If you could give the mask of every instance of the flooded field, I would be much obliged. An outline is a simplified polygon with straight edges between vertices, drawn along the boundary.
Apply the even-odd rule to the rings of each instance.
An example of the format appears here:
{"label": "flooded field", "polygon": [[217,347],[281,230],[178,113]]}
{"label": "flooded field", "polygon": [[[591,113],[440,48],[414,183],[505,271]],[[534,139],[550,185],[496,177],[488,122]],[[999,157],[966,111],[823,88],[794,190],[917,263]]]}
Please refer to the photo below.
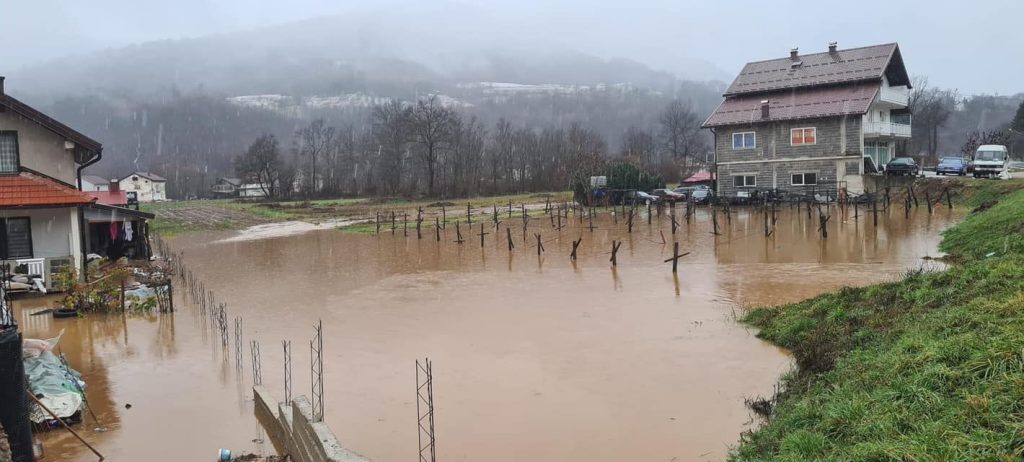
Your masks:
{"label": "flooded field", "polygon": [[[713,236],[709,212],[701,210],[677,232],[683,256],[676,277],[671,272],[672,235],[668,217],[638,217],[630,234],[623,219],[600,214],[592,231],[570,215],[561,231],[553,229],[547,216],[532,218],[525,242],[520,218],[509,219],[516,249],[508,251],[505,230],[485,220],[483,248],[476,223],[472,231],[462,228],[466,243],[455,243],[455,231],[450,225],[437,243],[432,226],[419,241],[414,232],[363,236],[328,229],[302,230],[264,239],[231,240],[235,232],[214,232],[175,238],[173,248],[184,251],[186,263],[228,307],[228,319],[243,317],[246,346],[253,338],[261,343],[263,383],[279,398],[284,396],[282,340],[292,340],[294,394],[310,394],[309,341],[318,318],[324,322],[325,418],[344,445],[379,462],[417,459],[414,359],[428,357],[433,361],[438,459],[448,461],[650,460],[655,461],[720,460],[754,422],[742,399],[770,393],[777,377],[789,367],[787,353],[755,338],[755,333],[734,321],[745,306],[795,301],[840,287],[890,280],[936,256],[940,232],[961,218],[956,211],[916,209],[907,221],[900,209],[874,227],[868,214],[844,220],[834,208],[827,241],[820,238],[817,217],[783,207],[773,236],[765,238],[762,216],[742,209],[728,220],[720,216],[721,235]],[[252,415],[252,368],[247,347],[241,371],[236,370],[232,344],[222,350],[220,339],[177,290],[177,314],[145,317],[95,316],[70,321],[27,315],[53,302],[48,298],[21,299],[19,312],[27,337],[50,337],[65,328],[62,350],[88,383],[88,399],[101,424],[88,419],[81,432],[110,460],[213,460],[218,448],[267,453],[272,449]],[[90,453],[61,431],[44,435],[48,460],[90,460]],[[609,263],[613,240],[623,241],[615,269]],[[569,260],[573,240],[581,238],[577,261]],[[538,257],[534,233],[540,233],[546,251]]]}

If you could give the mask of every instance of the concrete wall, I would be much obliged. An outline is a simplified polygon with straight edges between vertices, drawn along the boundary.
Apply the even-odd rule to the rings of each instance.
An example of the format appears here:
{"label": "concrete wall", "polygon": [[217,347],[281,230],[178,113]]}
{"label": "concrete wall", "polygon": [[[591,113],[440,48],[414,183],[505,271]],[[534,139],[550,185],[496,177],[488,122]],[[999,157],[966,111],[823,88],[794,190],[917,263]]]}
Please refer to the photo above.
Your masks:
{"label": "concrete wall", "polygon": [[343,447],[325,422],[313,422],[311,406],[305,397],[301,396],[288,403],[279,403],[271,397],[268,391],[260,385],[253,388],[255,399],[255,412],[258,419],[265,429],[279,453],[286,453],[298,462],[369,462],[369,459]]}
{"label": "concrete wall", "polygon": [[[733,175],[754,175],[757,179],[756,189],[780,189],[800,193],[815,189],[823,189],[826,184],[833,190],[841,176],[859,173],[859,164],[863,150],[860,116],[848,116],[752,124],[719,128],[717,132],[715,149],[718,166],[718,194],[725,197],[734,197],[737,191],[733,182]],[[790,129],[814,127],[816,131],[816,144],[791,146]],[[752,149],[733,149],[732,136],[735,132],[756,132],[756,147]],[[795,186],[791,184],[792,175],[797,173],[815,173],[821,186]],[[853,161],[852,165],[858,166],[858,172],[846,171],[847,161]]]}
{"label": "concrete wall", "polygon": [[73,153],[65,148],[64,143],[65,139],[11,111],[0,112],[0,131],[12,130],[17,132],[20,162],[21,166],[28,168],[73,185],[77,184],[76,171]]}

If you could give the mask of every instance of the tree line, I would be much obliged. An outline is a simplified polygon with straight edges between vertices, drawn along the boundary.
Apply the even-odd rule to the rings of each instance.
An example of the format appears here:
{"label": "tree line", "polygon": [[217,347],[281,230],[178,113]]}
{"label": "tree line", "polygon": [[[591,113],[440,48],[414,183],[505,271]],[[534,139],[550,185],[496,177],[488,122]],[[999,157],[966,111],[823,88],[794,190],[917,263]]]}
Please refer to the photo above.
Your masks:
{"label": "tree line", "polygon": [[332,125],[320,118],[296,129],[290,147],[282,147],[277,134],[262,133],[234,161],[235,172],[245,180],[263,185],[265,194],[270,198],[302,197],[309,198],[347,195],[370,196],[419,196],[445,198],[476,195],[565,190],[574,172],[597,172],[608,162],[622,160],[671,181],[680,179],[702,166],[709,148],[705,133],[700,130],[702,118],[692,106],[680,100],[670,101],[659,114],[656,125],[648,128],[632,126],[625,130],[618,148],[610,148],[603,134],[574,122],[562,127],[551,126],[540,128],[517,126],[503,118],[487,128],[475,116],[446,105],[434,94],[410,103],[393,100],[372,107],[363,124]]}

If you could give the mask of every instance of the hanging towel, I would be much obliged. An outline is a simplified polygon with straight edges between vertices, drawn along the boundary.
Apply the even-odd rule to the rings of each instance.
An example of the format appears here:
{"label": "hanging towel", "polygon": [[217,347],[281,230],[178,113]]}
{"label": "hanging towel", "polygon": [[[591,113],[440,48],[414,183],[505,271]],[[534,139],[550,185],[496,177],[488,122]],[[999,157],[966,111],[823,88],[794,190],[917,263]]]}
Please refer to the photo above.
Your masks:
{"label": "hanging towel", "polygon": [[110,227],[110,236],[112,241],[116,241],[117,240],[118,232],[118,227],[116,222],[111,222]]}
{"label": "hanging towel", "polygon": [[133,238],[133,230],[132,223],[130,222],[124,222],[124,240],[128,242],[131,242]]}

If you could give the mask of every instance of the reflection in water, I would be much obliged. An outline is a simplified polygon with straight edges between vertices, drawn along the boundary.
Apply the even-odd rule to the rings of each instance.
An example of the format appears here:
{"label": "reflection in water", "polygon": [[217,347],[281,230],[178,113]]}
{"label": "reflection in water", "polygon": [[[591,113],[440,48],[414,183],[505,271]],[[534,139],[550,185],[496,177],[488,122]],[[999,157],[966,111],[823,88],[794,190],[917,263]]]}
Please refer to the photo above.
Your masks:
{"label": "reflection in water", "polygon": [[[844,221],[834,209],[827,242],[818,238],[817,218],[783,207],[773,237],[764,238],[762,217],[744,210],[720,220],[721,236],[712,235],[709,214],[702,210],[673,237],[667,217],[637,220],[632,234],[608,215],[599,216],[593,232],[573,218],[563,230],[550,228],[547,217],[534,220],[524,241],[517,221],[513,232],[516,248],[509,256],[505,232],[490,226],[481,249],[476,228],[461,246],[449,226],[438,243],[433,236],[357,236],[329,230],[276,239],[215,243],[226,232],[179,238],[172,245],[183,250],[189,265],[244,324],[244,342],[261,342],[264,386],[283,397],[281,340],[293,340],[294,394],[309,394],[309,356],[302,351],[318,318],[324,324],[326,420],[344,444],[378,461],[411,460],[416,454],[414,359],[429,356],[434,362],[439,456],[447,460],[668,460],[721,459],[751,421],[742,398],[767,393],[789,362],[785,353],[761,341],[734,320],[734,307],[794,301],[844,285],[863,284],[892,278],[934,252],[940,230],[959,218],[946,210],[931,216],[917,210],[911,220],[883,217],[877,230],[866,216]],[[246,347],[241,372],[236,367],[232,342],[225,350],[208,320],[180,299],[176,315],[144,317],[98,316],[68,321],[25,317],[49,299],[19,301],[29,336],[45,337],[67,327],[62,349],[89,384],[89,399],[107,432],[97,433],[89,421],[85,434],[111,460],[207,460],[220,446],[240,451],[270,451],[251,409],[251,358]],[[88,454],[58,431],[45,436],[48,452],[59,460],[87,459]],[[673,238],[688,255],[680,260],[678,275],[663,261],[671,255]],[[612,240],[623,241],[616,268],[610,267]],[[571,261],[572,240],[582,238],[577,262]],[[534,233],[542,233],[545,251],[538,257]]]}

